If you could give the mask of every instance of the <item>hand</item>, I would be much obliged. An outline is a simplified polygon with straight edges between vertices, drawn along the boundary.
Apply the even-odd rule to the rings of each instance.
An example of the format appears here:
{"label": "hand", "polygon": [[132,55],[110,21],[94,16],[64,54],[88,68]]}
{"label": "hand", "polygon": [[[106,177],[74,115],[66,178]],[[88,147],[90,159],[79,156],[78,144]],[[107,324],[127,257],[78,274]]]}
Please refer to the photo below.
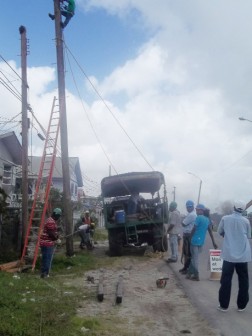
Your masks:
{"label": "hand", "polygon": [[57,245],[61,245],[62,242],[61,239],[57,239],[56,243]]}

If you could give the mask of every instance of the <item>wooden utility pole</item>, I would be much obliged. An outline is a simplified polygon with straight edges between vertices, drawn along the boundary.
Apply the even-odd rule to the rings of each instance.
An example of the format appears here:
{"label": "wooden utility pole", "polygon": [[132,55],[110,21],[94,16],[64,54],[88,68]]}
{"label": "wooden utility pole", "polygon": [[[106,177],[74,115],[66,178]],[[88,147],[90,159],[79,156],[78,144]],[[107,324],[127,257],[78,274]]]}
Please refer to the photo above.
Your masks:
{"label": "wooden utility pole", "polygon": [[28,224],[28,129],[27,106],[27,91],[28,87],[27,80],[27,48],[26,29],[24,26],[20,26],[19,31],[21,35],[21,58],[22,80],[22,222],[20,226],[19,234],[20,236],[18,240],[18,250],[22,250],[22,241],[24,241],[27,228]]}
{"label": "wooden utility pole", "polygon": [[64,66],[63,47],[62,30],[61,25],[60,0],[54,0],[55,29],[56,37],[57,70],[58,76],[58,91],[59,99],[60,121],[61,152],[62,162],[63,184],[63,196],[64,214],[66,233],[66,255],[71,256],[74,254],[73,249],[73,239],[72,235],[73,231],[73,220],[71,202],[70,179],[69,167],[68,144],[67,120],[66,111],[65,86],[65,75]]}

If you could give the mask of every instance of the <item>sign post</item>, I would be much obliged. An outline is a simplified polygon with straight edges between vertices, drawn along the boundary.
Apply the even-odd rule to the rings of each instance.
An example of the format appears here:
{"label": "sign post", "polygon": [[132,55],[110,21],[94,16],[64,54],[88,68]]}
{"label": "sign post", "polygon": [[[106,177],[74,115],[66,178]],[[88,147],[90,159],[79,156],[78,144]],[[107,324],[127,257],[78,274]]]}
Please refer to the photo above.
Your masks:
{"label": "sign post", "polygon": [[222,272],[222,267],[223,261],[221,258],[221,250],[210,249],[209,251],[210,255],[210,267],[211,273],[209,281],[210,280],[220,280]]}

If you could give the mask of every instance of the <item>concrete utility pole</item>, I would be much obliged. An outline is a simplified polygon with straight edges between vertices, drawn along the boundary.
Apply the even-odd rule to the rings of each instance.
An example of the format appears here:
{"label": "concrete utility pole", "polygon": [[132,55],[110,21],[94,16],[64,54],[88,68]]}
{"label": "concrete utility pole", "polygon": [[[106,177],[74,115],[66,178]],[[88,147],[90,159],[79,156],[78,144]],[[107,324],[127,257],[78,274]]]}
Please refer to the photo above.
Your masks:
{"label": "concrete utility pole", "polygon": [[61,148],[62,163],[63,183],[63,196],[64,214],[66,233],[66,255],[71,256],[74,254],[73,249],[73,239],[72,235],[73,231],[73,220],[71,204],[70,179],[69,167],[68,144],[67,120],[66,113],[65,85],[64,59],[63,56],[63,48],[62,29],[60,24],[61,20],[60,5],[60,0],[54,0],[55,29],[56,35],[56,44],[57,62],[58,84],[59,103],[60,117],[60,126]]}
{"label": "concrete utility pole", "polygon": [[18,240],[18,250],[22,251],[21,250],[22,246],[21,241],[25,242],[24,241],[27,228],[28,224],[28,129],[27,106],[27,91],[28,87],[27,80],[27,48],[26,29],[24,26],[20,26],[19,31],[21,35],[21,58],[22,80],[22,222],[20,226],[19,234],[20,236]]}
{"label": "concrete utility pole", "polygon": [[176,199],[176,188],[174,185],[173,190],[174,188],[173,193],[173,201],[177,200]]}

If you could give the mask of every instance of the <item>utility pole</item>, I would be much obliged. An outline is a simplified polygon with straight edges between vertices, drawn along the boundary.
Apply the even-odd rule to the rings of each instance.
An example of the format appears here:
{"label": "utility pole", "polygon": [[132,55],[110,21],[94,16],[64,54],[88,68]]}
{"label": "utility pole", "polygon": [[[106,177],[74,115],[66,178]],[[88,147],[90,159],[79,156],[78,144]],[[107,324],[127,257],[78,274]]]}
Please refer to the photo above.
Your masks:
{"label": "utility pole", "polygon": [[74,254],[73,249],[73,239],[72,235],[73,231],[73,220],[71,204],[70,179],[69,167],[68,144],[67,120],[66,111],[65,86],[65,76],[64,65],[63,48],[62,29],[60,23],[61,23],[60,0],[54,0],[55,29],[56,37],[57,70],[58,76],[58,90],[59,100],[60,122],[61,153],[62,161],[63,185],[63,198],[64,214],[66,234],[66,255],[71,256]]}
{"label": "utility pole", "polygon": [[177,200],[176,199],[176,187],[174,185],[173,190],[174,188],[173,195],[173,201]]}
{"label": "utility pole", "polygon": [[20,26],[19,31],[21,35],[21,58],[22,80],[22,223],[20,224],[18,244],[18,250],[21,251],[22,247],[22,242],[24,242],[26,232],[28,224],[28,132],[27,103],[27,91],[28,87],[27,80],[27,48],[26,29],[24,26]]}

